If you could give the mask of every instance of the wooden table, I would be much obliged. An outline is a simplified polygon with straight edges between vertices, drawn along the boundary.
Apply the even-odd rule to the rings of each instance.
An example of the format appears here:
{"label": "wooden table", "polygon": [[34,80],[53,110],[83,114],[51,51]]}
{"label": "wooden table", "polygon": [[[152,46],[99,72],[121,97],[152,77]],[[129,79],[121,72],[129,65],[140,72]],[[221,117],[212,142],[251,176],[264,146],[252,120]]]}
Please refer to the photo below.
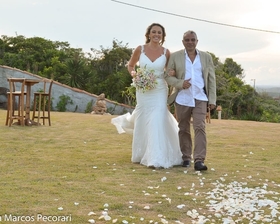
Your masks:
{"label": "wooden table", "polygon": [[31,101],[30,103],[31,99],[31,87],[34,85],[39,83],[41,81],[37,79],[25,79],[26,91],[26,99],[25,116],[25,125],[30,126],[38,123],[31,120],[30,119],[30,111]]}

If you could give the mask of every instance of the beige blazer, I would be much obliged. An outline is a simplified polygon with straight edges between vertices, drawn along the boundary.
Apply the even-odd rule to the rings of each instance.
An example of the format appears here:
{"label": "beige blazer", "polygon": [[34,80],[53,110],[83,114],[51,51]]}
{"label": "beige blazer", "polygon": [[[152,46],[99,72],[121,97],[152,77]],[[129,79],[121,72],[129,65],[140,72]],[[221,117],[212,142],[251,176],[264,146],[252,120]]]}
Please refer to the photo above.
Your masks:
{"label": "beige blazer", "polygon": [[[168,105],[172,104],[175,100],[178,93],[182,88],[185,76],[185,49],[172,53],[169,60],[166,71],[164,76],[166,81],[171,87],[171,92],[168,98]],[[206,94],[208,98],[208,104],[216,105],[216,81],[214,67],[211,55],[208,53],[201,51],[199,51],[200,58],[201,62],[205,88]],[[174,69],[176,73],[176,76],[168,76],[169,69]]]}

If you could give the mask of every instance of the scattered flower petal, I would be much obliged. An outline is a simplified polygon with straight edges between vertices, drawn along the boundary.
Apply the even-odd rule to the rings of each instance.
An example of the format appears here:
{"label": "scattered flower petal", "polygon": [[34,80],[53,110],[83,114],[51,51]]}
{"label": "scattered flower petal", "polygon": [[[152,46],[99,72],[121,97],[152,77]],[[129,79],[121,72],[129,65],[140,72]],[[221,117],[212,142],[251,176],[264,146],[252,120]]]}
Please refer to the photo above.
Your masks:
{"label": "scattered flower petal", "polygon": [[185,205],[183,204],[179,205],[177,205],[177,208],[181,209],[185,207]]}

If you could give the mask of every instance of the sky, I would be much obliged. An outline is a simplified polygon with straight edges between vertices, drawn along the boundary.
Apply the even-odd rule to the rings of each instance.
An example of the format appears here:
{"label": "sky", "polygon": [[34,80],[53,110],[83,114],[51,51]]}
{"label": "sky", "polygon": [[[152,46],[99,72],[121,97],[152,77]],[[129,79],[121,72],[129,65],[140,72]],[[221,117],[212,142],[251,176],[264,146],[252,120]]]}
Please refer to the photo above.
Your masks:
{"label": "sky", "polygon": [[21,35],[27,38],[34,37],[41,37],[49,40],[68,42],[72,48],[82,48],[84,52],[89,52],[91,48],[99,49],[104,48],[111,48],[114,39],[131,48],[144,44],[146,27],[155,22],[162,24],[166,30],[166,39],[164,46],[172,52],[183,49],[182,41],[183,33],[188,30],[195,30],[199,39],[197,47],[199,50],[211,52],[223,63],[226,58],[231,58],[244,69],[244,82],[254,87],[270,85],[280,87],[280,17],[278,0],[171,0],[122,0],[118,1],[112,0],[0,0],[1,9],[0,18],[0,35],[12,36]]}

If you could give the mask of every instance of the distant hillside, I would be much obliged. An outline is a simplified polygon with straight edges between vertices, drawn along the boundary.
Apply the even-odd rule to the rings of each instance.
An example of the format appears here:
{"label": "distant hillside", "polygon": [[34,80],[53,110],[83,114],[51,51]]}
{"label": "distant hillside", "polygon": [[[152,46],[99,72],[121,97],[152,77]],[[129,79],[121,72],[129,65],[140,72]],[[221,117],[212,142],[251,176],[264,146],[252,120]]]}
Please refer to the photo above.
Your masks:
{"label": "distant hillside", "polygon": [[274,98],[279,97],[280,97],[280,85],[279,87],[271,86],[257,86],[256,89],[257,92],[260,93],[266,93],[270,96]]}

